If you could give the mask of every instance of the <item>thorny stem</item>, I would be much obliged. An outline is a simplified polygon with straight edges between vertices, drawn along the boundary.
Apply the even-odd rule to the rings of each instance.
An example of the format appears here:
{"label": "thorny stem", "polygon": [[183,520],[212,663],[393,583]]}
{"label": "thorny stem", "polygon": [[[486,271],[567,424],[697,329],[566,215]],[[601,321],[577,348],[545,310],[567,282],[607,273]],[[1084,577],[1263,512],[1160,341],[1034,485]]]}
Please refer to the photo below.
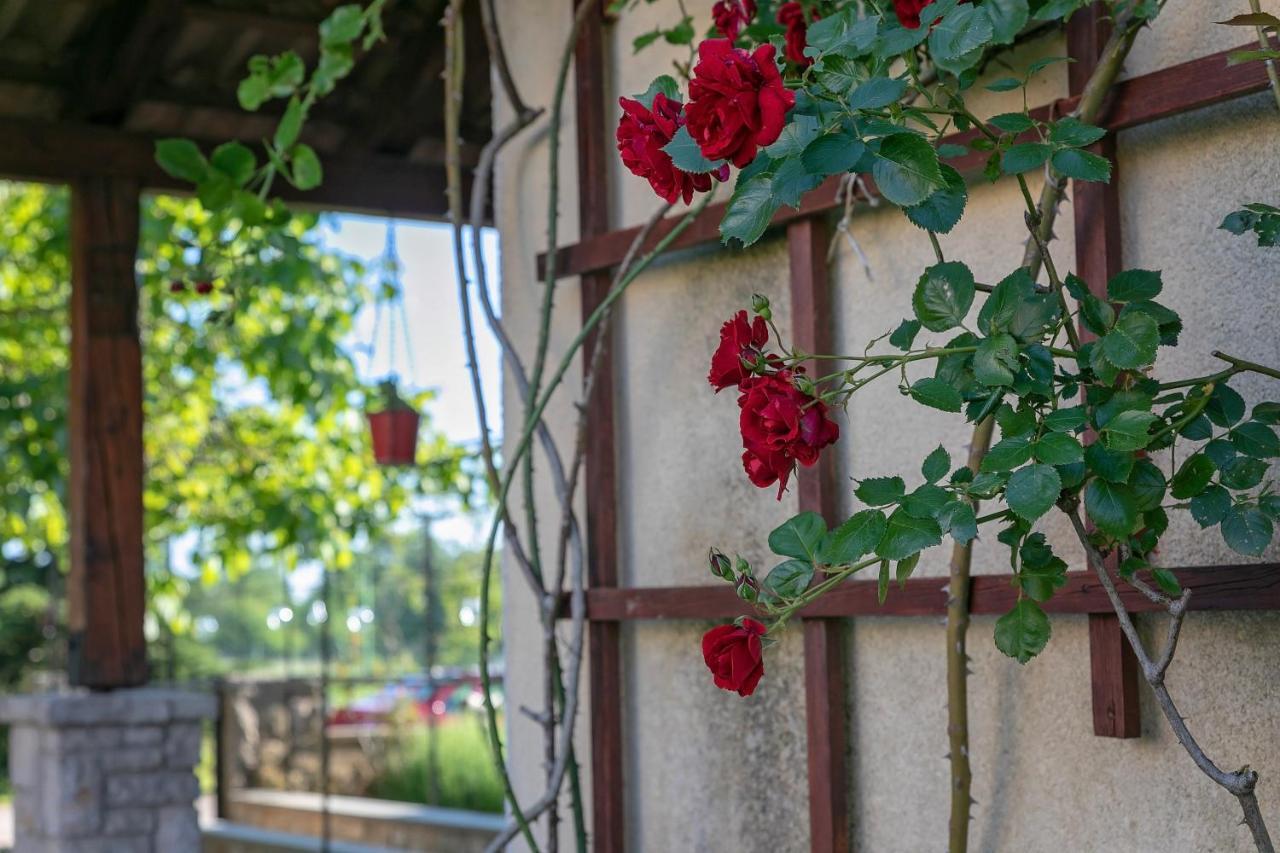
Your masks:
{"label": "thorny stem", "polygon": [[[947,630],[948,724],[952,786],[949,832],[949,853],[966,853],[971,803],[971,770],[968,751],[967,709],[967,658],[968,597],[971,575],[972,543],[954,544],[949,569],[949,592]],[[1142,23],[1129,14],[1118,21],[1081,94],[1075,117],[1092,125],[1099,117],[1105,98],[1116,82],[1124,60]],[[1064,176],[1052,174],[1042,187],[1038,201],[1033,204],[1024,179],[1019,176],[1021,190],[1028,205],[1028,223],[1034,223],[1024,249],[1023,264],[1034,282],[1048,256],[1048,244],[1053,238],[1053,229],[1066,184]],[[976,471],[989,449],[993,431],[992,418],[988,416],[976,425],[971,441],[969,467]],[[1078,349],[1079,342],[1060,284],[1055,287],[1063,310],[1069,341],[1073,349]],[[984,123],[969,114],[970,121],[983,133],[990,134]]]}
{"label": "thorny stem", "polygon": [[1274,853],[1274,847],[1257,803],[1255,791],[1259,775],[1247,766],[1235,772],[1225,772],[1207,756],[1191,733],[1170,694],[1164,680],[1175,650],[1190,594],[1189,590],[1167,606],[1171,619],[1165,644],[1158,661],[1154,661],[1144,645],[1104,563],[1103,557],[1092,544],[1076,505],[1063,507],[1117,616],[1123,631],[1139,662],[1144,678],[1151,687],[1163,714],[1181,744],[1204,774],[1237,798],[1259,853]]}
{"label": "thorny stem", "polygon": [[[1280,74],[1277,70],[1275,59],[1268,58],[1263,61],[1277,105],[1280,109]],[[1259,25],[1255,27],[1261,49],[1270,51],[1272,47],[1264,26]],[[1251,11],[1255,14],[1261,14],[1260,0],[1249,0]]]}

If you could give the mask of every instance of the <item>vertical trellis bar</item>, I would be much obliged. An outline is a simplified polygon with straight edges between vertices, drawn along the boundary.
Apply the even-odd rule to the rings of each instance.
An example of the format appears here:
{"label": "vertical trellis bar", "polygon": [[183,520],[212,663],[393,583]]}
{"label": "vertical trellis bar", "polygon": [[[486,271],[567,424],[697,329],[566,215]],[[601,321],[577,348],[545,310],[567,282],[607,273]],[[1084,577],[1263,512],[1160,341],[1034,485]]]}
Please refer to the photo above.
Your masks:
{"label": "vertical trellis bar", "polygon": [[[620,623],[592,622],[588,628],[588,644],[591,726],[591,850],[610,852],[624,850],[623,752]],[[580,240],[604,233],[609,229],[607,148],[604,78],[603,7],[599,15],[588,15],[582,25],[575,53],[574,77],[576,108],[571,114],[576,116]],[[617,557],[614,368],[612,355],[606,351],[590,399],[585,402],[588,408],[585,493],[589,585],[593,588],[618,587]],[[608,270],[582,276],[580,292],[582,317],[586,319],[606,296],[611,282]],[[582,352],[584,365],[596,346],[608,346],[607,338],[591,338]],[[603,6],[599,0],[574,0],[574,11],[580,2]]]}
{"label": "vertical trellis bar", "polygon": [[[843,621],[836,619],[805,619],[803,624],[805,657],[807,741],[811,850],[815,853],[847,853],[849,840],[846,689]],[[824,218],[815,216],[795,221],[787,227],[793,345],[809,353],[830,352],[832,344],[830,285],[826,260],[830,234]],[[797,485],[800,511],[816,511],[830,524],[836,522],[839,509],[836,491],[835,452],[823,453],[816,467],[800,470]]]}
{"label": "vertical trellis bar", "polygon": [[[1113,613],[1089,614],[1092,707],[1095,735],[1120,738],[1139,737],[1141,732],[1138,699],[1138,679],[1136,658],[1121,632],[1117,618]],[[1111,160],[1114,169],[1110,183],[1074,182],[1072,199],[1075,231],[1077,274],[1088,283],[1094,293],[1105,298],[1106,281],[1122,269],[1120,220],[1115,136],[1112,132],[1091,149]],[[1067,29],[1068,54],[1076,60],[1068,69],[1071,94],[1079,94],[1090,76],[1109,32],[1110,24],[1100,3],[1073,15]],[[1089,332],[1081,327],[1082,340],[1089,340]]]}

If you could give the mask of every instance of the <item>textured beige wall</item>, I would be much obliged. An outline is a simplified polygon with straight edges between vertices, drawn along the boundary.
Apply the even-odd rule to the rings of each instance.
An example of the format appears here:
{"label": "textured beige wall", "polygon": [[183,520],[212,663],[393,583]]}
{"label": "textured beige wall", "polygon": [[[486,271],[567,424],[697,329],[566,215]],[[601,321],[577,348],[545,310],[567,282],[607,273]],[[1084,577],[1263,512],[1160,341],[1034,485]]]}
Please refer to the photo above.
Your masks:
{"label": "textured beige wall", "polygon": [[[671,257],[643,275],[622,300],[617,338],[621,573],[628,586],[705,583],[704,550],[713,543],[764,559],[766,531],[796,508],[792,494],[780,501],[748,484],[740,469],[734,400],[705,385],[706,365],[720,322],[758,290],[774,298],[779,325],[786,328],[787,257],[780,234],[743,253],[708,248]],[[1025,668],[1001,656],[991,644],[992,618],[973,621],[971,707],[975,784],[973,847],[985,851],[1222,851],[1250,849],[1233,801],[1197,773],[1143,692],[1143,738],[1129,742],[1092,736],[1087,632],[1084,617],[1057,617],[1048,650]],[[627,811],[632,849],[643,851],[807,850],[802,647],[794,630],[769,654],[767,678],[749,701],[715,690],[697,651],[703,623],[629,625],[624,636]],[[1215,228],[1237,202],[1274,199],[1280,180],[1280,121],[1260,96],[1121,134],[1119,164],[1126,265],[1165,268],[1166,302],[1186,316],[1204,317],[1177,350],[1162,350],[1162,375],[1210,371],[1209,350],[1220,346],[1261,361],[1280,362],[1276,325],[1280,268],[1267,251]],[[849,633],[851,796],[855,847],[864,851],[936,850],[944,846],[947,797],[943,629],[933,620],[863,618]],[[1269,818],[1280,823],[1280,733],[1274,687],[1280,677],[1280,616],[1194,613],[1169,680],[1204,745],[1229,768],[1249,762],[1263,774],[1262,800]],[[833,265],[838,347],[854,353],[910,313],[910,288],[932,258],[927,238],[894,209],[857,213],[850,228],[872,267],[870,279],[843,239]],[[922,457],[940,442],[960,460],[970,432],[958,419],[905,401],[889,377],[861,393],[842,422],[839,467],[844,478],[904,472],[915,483]],[[501,164],[497,192],[505,311],[523,341],[532,340],[532,311],[542,288],[532,281],[532,259],[545,240],[546,134],[536,131],[510,147]],[[1021,215],[1016,184],[973,185],[966,220],[942,242],[948,257],[968,262],[980,280],[995,281],[1019,264]],[[1245,32],[1208,23],[1226,15],[1216,3],[1174,3],[1137,45],[1128,73],[1140,73],[1239,44]],[[503,26],[520,34],[512,58],[530,101],[545,102],[554,71],[551,52],[568,26],[566,1],[513,4]],[[675,0],[641,5],[609,30],[607,78],[614,93],[639,92],[683,50],[663,45],[632,57],[630,39],[674,14]],[[531,604],[506,566],[509,702],[536,701],[540,681]],[[1215,533],[1176,523],[1162,551],[1169,565],[1238,562]],[[639,224],[656,206],[648,187],[613,163],[610,190],[615,225]],[[511,759],[523,793],[532,794],[541,771],[537,728],[513,714]],[[577,233],[571,125],[562,159],[565,240]],[[563,341],[578,324],[575,280],[558,289],[556,333]],[[975,572],[1006,572],[1007,558],[989,535],[978,543]],[[1029,97],[1035,104],[1065,93],[1064,65],[1043,73]],[[1013,65],[1064,52],[1061,38],[1046,38],[1019,51]],[[1069,203],[1054,251],[1061,267],[1071,267],[1074,251]],[[1068,528],[1054,518],[1043,525],[1065,557],[1081,565]],[[982,113],[1009,109],[1008,95],[981,94],[974,103]],[[946,548],[926,554],[920,574],[945,574]],[[568,396],[555,414],[563,436],[569,426]],[[1264,383],[1248,380],[1236,386],[1253,400]],[[701,22],[711,2],[697,2],[689,9]],[[1142,622],[1152,637],[1163,626],[1154,618]]]}

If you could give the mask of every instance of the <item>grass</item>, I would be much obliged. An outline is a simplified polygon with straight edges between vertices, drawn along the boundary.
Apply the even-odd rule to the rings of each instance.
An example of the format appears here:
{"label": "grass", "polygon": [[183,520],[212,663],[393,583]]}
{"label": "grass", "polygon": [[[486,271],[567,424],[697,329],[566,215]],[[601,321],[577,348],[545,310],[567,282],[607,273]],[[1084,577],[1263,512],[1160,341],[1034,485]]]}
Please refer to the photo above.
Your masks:
{"label": "grass", "polygon": [[437,740],[438,771],[434,785],[428,785],[428,730],[417,727],[404,738],[387,770],[372,786],[369,795],[373,797],[475,811],[501,813],[503,806],[503,794],[500,780],[492,762],[487,741],[478,718],[458,717],[435,726],[434,734]]}

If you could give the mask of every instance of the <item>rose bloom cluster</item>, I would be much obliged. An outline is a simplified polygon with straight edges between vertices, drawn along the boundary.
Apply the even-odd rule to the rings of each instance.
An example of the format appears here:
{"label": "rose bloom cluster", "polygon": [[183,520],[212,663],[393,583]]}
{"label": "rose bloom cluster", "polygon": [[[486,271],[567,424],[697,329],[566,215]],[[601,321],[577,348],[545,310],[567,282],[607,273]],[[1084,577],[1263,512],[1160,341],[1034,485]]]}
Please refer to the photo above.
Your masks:
{"label": "rose bloom cluster", "polygon": [[744,468],[753,485],[765,488],[777,483],[780,500],[796,464],[811,466],[816,463],[821,450],[839,439],[839,426],[829,418],[826,403],[797,387],[794,380],[799,372],[783,367],[779,358],[763,351],[768,339],[768,326],[760,315],[750,321],[744,309],[722,326],[720,343],[712,358],[708,381],[718,391],[735,386],[739,389],[740,428],[744,450],[742,458]]}

